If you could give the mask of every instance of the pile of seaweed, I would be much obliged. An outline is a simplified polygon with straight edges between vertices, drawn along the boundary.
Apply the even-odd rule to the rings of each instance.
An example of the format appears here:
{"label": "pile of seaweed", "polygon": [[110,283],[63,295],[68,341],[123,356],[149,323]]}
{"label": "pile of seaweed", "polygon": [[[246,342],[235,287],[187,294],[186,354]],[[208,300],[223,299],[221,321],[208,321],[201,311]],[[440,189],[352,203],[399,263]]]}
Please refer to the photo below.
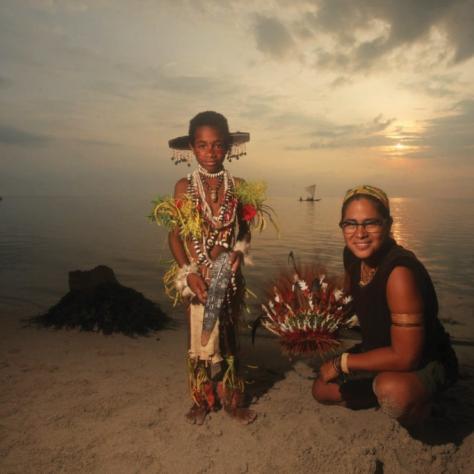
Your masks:
{"label": "pile of seaweed", "polygon": [[157,304],[146,298],[136,290],[120,285],[110,267],[100,266],[88,271],[69,272],[69,281],[70,291],[45,313],[32,318],[31,322],[37,325],[58,329],[63,328],[79,328],[86,331],[97,331],[107,334],[117,332],[129,335],[145,335],[154,330],[162,329],[169,320]]}

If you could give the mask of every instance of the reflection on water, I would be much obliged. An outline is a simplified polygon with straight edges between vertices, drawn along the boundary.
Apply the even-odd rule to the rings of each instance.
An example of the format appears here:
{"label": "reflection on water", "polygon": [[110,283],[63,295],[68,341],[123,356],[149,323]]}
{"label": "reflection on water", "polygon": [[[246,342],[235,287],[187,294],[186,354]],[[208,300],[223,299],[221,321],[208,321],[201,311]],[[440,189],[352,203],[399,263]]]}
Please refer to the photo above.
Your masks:
{"label": "reflection on water", "polygon": [[[67,272],[74,269],[87,269],[99,264],[111,265],[123,284],[134,287],[152,299],[164,301],[161,278],[170,255],[167,248],[165,232],[146,220],[150,207],[148,198],[99,197],[65,198],[17,198],[5,198],[0,204],[0,310],[2,315],[13,310],[36,312],[38,308],[46,308],[67,291]],[[473,305],[474,258],[471,245],[474,222],[471,216],[472,200],[433,200],[396,198],[391,201],[394,220],[393,235],[400,244],[414,251],[430,272],[438,292],[442,318],[452,320],[446,326],[450,333],[460,339],[474,339]],[[250,288],[261,297],[265,285],[280,267],[287,265],[288,252],[293,251],[301,261],[318,259],[333,273],[341,273],[343,240],[338,227],[340,206],[340,198],[327,198],[315,203],[279,198],[274,198],[270,203],[278,213],[281,230],[280,240],[272,229],[253,236],[252,252],[255,265],[244,270]]]}

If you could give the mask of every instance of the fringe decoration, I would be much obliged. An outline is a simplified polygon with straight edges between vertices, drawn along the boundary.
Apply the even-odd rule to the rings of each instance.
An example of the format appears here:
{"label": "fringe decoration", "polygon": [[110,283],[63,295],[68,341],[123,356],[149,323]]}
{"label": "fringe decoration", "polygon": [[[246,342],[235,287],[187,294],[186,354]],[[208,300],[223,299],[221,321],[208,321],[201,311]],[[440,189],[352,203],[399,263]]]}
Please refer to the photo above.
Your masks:
{"label": "fringe decoration", "polygon": [[205,405],[212,409],[215,405],[216,400],[214,392],[213,383],[208,373],[208,368],[203,361],[188,356],[188,384],[191,397],[194,403],[199,406]]}
{"label": "fringe decoration", "polygon": [[176,280],[176,276],[179,270],[179,267],[176,262],[173,261],[170,266],[170,267],[166,272],[163,277],[163,283],[166,295],[172,300],[174,307],[183,299],[181,293],[177,290],[175,282]]}
{"label": "fringe decoration", "polygon": [[177,165],[181,163],[186,163],[188,167],[190,167],[193,156],[194,156],[192,151],[190,150],[177,150],[173,149],[173,153],[171,157],[171,161],[173,161],[175,165]]}
{"label": "fringe decoration", "polygon": [[239,251],[243,253],[244,259],[244,264],[247,265],[253,265],[253,263],[252,259],[249,254],[250,248],[250,242],[246,240],[237,240],[233,248],[233,251]]}
{"label": "fringe decoration", "polygon": [[245,143],[242,143],[238,144],[232,144],[226,157],[226,159],[230,162],[234,159],[239,160],[240,158],[241,157],[246,155],[246,147]]}
{"label": "fringe decoration", "polygon": [[187,276],[192,273],[198,273],[198,266],[194,262],[190,264],[183,266],[176,272],[175,283],[176,290],[180,293],[182,297],[186,298],[187,297],[191,298],[195,296],[194,292],[191,289],[188,285],[187,280]]}
{"label": "fringe decoration", "polygon": [[212,383],[208,373],[207,368],[199,359],[194,359],[188,356],[188,379],[189,391],[194,403],[200,406],[206,402],[206,386],[210,383]]}
{"label": "fringe decoration", "polygon": [[244,391],[244,382],[242,378],[238,376],[236,366],[236,361],[234,356],[229,356],[225,358],[227,368],[224,374],[222,381],[223,388],[225,393],[231,392],[237,390],[243,393]]}

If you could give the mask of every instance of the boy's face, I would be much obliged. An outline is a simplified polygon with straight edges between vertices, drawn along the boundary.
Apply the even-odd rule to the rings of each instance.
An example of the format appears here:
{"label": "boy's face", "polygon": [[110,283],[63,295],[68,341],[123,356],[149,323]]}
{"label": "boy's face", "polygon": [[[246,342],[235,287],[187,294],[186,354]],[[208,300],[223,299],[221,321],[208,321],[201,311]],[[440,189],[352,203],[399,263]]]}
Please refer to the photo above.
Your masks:
{"label": "boy's face", "polygon": [[221,170],[223,162],[227,152],[227,148],[223,134],[219,130],[214,127],[208,126],[201,126],[196,129],[194,136],[194,143],[190,146],[199,164],[207,171],[211,173],[214,173]]}

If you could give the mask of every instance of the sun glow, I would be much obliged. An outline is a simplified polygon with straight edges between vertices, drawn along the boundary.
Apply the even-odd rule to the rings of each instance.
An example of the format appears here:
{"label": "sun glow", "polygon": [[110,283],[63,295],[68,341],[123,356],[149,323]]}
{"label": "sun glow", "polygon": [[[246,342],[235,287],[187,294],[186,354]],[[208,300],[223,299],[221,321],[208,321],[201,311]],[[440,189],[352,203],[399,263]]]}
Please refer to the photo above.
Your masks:
{"label": "sun glow", "polygon": [[387,155],[392,158],[396,158],[399,159],[405,157],[411,152],[416,151],[416,147],[405,144],[400,141],[398,141],[393,144],[386,147],[385,148]]}

